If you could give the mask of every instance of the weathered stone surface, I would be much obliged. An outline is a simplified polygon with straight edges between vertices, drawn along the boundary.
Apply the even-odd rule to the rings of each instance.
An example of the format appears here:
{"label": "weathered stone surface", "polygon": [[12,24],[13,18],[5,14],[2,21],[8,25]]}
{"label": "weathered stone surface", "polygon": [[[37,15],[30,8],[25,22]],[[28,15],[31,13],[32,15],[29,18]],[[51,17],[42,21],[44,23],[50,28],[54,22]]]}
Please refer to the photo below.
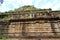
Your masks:
{"label": "weathered stone surface", "polygon": [[[21,38],[19,40],[40,40],[41,39],[41,40],[59,40],[59,39],[57,39],[59,37],[60,38],[60,16],[59,16],[60,15],[60,12],[59,11],[48,11],[47,9],[46,11],[34,11],[30,13],[29,11],[27,12],[27,11],[22,12],[20,11],[15,13],[15,12],[12,12],[11,14],[4,14],[7,15],[8,18],[11,18],[8,20],[3,21],[4,19],[2,18],[3,20],[1,20],[2,22],[0,22],[0,33],[4,33],[7,34],[7,35],[9,38]],[[48,39],[49,37],[53,37],[52,39]],[[46,37],[47,39],[44,39],[43,37]],[[11,40],[15,40],[15,39],[11,39]],[[4,15],[1,15],[1,16],[4,16]],[[2,30],[1,30],[1,27],[2,27]],[[56,39],[53,38],[56,37]],[[16,40],[18,40],[18,39],[16,39]],[[5,21],[7,21],[5,22]],[[5,23],[5,24],[4,23]]]}

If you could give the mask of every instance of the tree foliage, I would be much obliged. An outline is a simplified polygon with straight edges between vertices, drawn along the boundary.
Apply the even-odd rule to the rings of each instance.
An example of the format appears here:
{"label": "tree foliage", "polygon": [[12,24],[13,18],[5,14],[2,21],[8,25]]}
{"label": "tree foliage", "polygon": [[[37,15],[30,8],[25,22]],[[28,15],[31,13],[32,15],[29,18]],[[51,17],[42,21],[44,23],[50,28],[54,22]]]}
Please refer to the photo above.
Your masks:
{"label": "tree foliage", "polygon": [[29,11],[38,9],[33,6],[27,5],[29,6],[23,6],[17,9],[14,10],[17,11],[28,11],[29,9]]}

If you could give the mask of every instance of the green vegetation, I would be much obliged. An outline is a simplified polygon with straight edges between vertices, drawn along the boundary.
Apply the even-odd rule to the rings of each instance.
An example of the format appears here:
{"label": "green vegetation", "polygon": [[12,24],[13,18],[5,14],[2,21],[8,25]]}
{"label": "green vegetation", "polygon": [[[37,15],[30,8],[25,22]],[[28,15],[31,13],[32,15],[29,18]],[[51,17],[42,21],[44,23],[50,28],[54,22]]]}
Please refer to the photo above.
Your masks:
{"label": "green vegetation", "polygon": [[29,11],[34,10],[38,9],[33,6],[27,5],[29,6],[23,6],[17,9],[14,10],[17,11],[26,11],[31,10]]}
{"label": "green vegetation", "polygon": [[5,28],[4,26],[6,25],[0,25],[0,40],[2,39],[3,40],[7,39],[7,34],[5,34],[6,31],[2,29],[6,29]]}
{"label": "green vegetation", "polygon": [[43,9],[37,8],[31,5],[27,5],[20,7],[14,10],[10,10],[3,13],[1,11],[0,14],[7,14],[15,12],[16,13],[22,11],[29,11],[27,12],[36,11],[44,11],[42,12],[49,10],[47,11],[51,11],[51,8],[47,9]]}
{"label": "green vegetation", "polygon": [[5,34],[0,34],[0,39],[6,40],[7,39],[7,35]]}
{"label": "green vegetation", "polygon": [[0,15],[7,15],[1,18],[0,16],[0,20],[9,20],[11,18],[6,17],[8,16],[7,14],[19,13],[22,11],[22,12],[26,12],[24,11],[31,13],[33,13],[35,11],[41,11],[42,12],[51,11],[50,7],[49,9],[40,9],[33,7],[35,6],[28,5],[27,6],[23,6],[14,10],[12,10],[4,12],[0,12]]}

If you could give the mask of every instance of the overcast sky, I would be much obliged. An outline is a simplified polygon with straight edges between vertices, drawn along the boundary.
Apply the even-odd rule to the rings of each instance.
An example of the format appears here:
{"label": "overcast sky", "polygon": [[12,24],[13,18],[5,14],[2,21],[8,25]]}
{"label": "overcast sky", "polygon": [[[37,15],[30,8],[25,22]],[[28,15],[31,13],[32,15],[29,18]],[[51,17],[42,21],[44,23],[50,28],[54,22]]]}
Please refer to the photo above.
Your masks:
{"label": "overcast sky", "polygon": [[2,12],[6,11],[13,10],[16,8],[18,8],[25,5],[33,5],[38,8],[52,8],[52,10],[60,10],[60,0],[4,0],[3,4],[1,5],[0,6],[0,11]]}

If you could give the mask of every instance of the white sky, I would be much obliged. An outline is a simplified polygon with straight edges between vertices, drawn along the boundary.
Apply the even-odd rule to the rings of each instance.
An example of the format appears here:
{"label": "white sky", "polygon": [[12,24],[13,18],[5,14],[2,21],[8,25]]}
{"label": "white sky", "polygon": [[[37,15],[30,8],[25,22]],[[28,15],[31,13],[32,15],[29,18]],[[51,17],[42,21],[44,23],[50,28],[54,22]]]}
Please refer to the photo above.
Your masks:
{"label": "white sky", "polygon": [[3,4],[1,5],[0,6],[0,11],[2,12],[6,11],[13,10],[16,8],[18,8],[25,5],[33,5],[38,8],[52,8],[52,10],[60,10],[60,0],[4,0]]}

